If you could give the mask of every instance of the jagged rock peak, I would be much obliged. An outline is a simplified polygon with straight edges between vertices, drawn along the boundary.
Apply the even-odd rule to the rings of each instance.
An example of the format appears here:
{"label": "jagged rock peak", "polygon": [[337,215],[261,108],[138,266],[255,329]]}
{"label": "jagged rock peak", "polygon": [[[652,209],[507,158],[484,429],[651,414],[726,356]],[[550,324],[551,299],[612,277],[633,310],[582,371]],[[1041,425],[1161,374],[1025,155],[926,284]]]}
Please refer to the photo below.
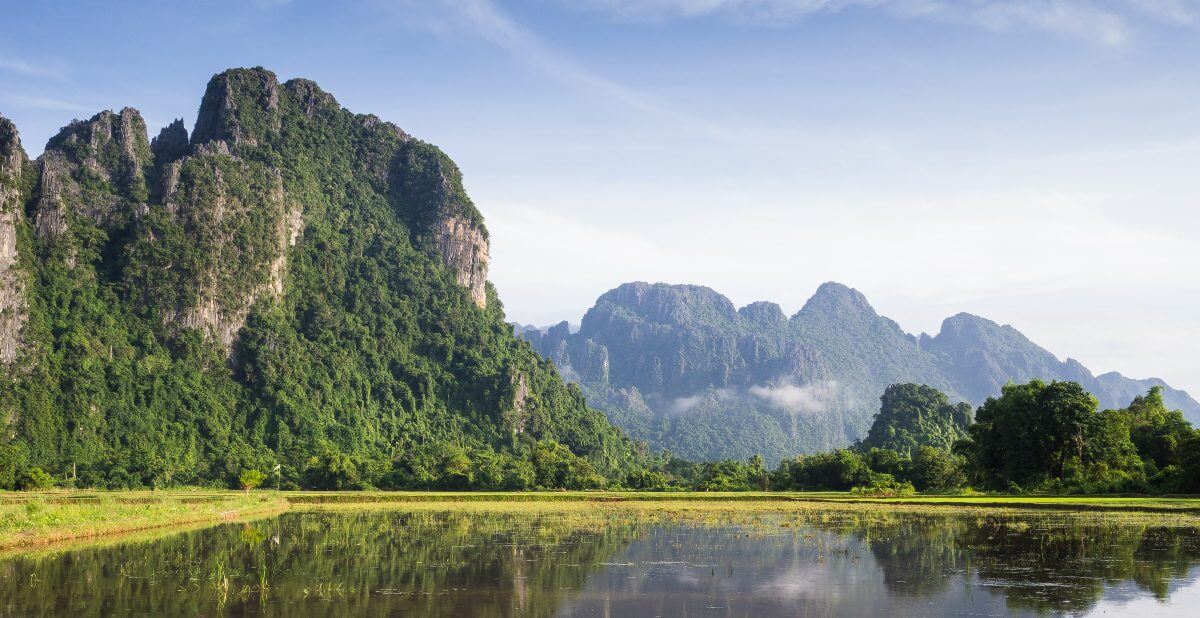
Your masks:
{"label": "jagged rock peak", "polygon": [[19,174],[26,160],[26,156],[21,144],[16,126],[6,118],[0,115],[0,174],[6,174],[14,178]]}
{"label": "jagged rock peak", "polygon": [[864,313],[875,314],[874,310],[862,293],[841,283],[831,281],[822,284],[804,306],[801,311],[820,310],[843,312]]}
{"label": "jagged rock peak", "polygon": [[296,98],[302,112],[309,118],[313,118],[316,112],[321,109],[339,110],[340,106],[334,97],[320,88],[315,82],[307,79],[297,78],[290,80],[284,84],[284,88],[291,92]]}
{"label": "jagged rock peak", "polygon": [[739,317],[744,321],[757,326],[775,326],[785,324],[787,319],[780,305],[773,302],[765,301],[759,301],[747,305],[737,310]]}
{"label": "jagged rock peak", "polygon": [[177,160],[187,153],[189,146],[189,138],[187,130],[181,118],[175,120],[160,131],[159,135],[152,140],[151,148],[156,164],[161,165]]}
{"label": "jagged rock peak", "polygon": [[1003,325],[986,318],[965,312],[961,312],[943,320],[940,330],[937,336],[931,339],[926,336],[921,337],[922,345],[930,343],[937,345],[963,344],[969,342],[976,345],[990,344],[992,339],[1004,339],[1023,346],[1037,347],[1027,337],[1011,325]]}
{"label": "jagged rock peak", "polygon": [[149,142],[145,123],[140,113],[136,109],[125,107],[118,114],[106,109],[87,120],[75,120],[50,139],[46,147],[46,154],[60,154],[71,163],[85,166],[91,172],[99,175],[106,180],[125,183],[142,181],[143,170],[151,164]]}
{"label": "jagged rock peak", "polygon": [[983,317],[965,312],[961,312],[943,320],[940,332],[961,332],[969,330],[982,330],[1001,329],[1014,331],[1017,330],[1007,324],[1003,326],[993,321]]}
{"label": "jagged rock peak", "polygon": [[277,131],[280,127],[279,98],[279,82],[274,73],[261,67],[248,69],[242,68],[227,70],[214,76],[209,82],[202,100],[192,138],[192,144],[201,144],[211,141],[223,140],[236,144],[254,145],[260,143],[268,131]]}
{"label": "jagged rock peak", "polygon": [[45,151],[38,161],[40,169],[35,225],[38,235],[44,240],[56,239],[66,231],[73,217],[81,216],[104,228],[118,227],[131,212],[126,201],[143,202],[148,199],[146,176],[152,165],[152,157],[145,123],[138,111],[132,108],[124,108],[118,113],[103,111],[85,121],[77,119],[50,139]]}
{"label": "jagged rock peak", "polygon": [[[696,285],[656,283],[652,284],[638,281],[623,284],[601,295],[596,304],[588,314],[607,305],[614,305],[625,309],[642,318],[651,322],[681,324],[706,322],[715,317],[727,321],[737,320],[737,310],[728,298],[708,287]],[[589,318],[585,315],[585,324]]]}

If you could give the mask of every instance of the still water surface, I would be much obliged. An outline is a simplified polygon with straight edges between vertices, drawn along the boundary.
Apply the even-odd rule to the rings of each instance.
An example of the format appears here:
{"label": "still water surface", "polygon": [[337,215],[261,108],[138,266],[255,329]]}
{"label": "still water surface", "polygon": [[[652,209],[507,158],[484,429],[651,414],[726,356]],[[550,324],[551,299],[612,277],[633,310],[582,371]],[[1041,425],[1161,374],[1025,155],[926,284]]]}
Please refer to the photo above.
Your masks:
{"label": "still water surface", "polygon": [[395,511],[290,512],[274,518],[146,539],[0,558],[0,614],[13,616],[188,615],[257,614],[279,616],[387,615],[456,616],[831,616],[1064,614],[1200,616],[1200,529],[1177,522],[1074,515],[857,513],[848,512],[656,514],[615,510],[580,512]]}

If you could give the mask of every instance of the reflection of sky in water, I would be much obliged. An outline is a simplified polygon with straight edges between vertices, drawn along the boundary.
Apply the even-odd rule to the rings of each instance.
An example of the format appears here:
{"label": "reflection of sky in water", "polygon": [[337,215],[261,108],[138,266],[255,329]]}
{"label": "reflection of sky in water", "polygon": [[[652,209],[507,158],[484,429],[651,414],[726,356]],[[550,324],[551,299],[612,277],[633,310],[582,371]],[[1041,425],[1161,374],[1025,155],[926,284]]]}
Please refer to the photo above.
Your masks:
{"label": "reflection of sky in water", "polygon": [[1173,583],[1168,600],[1159,600],[1148,596],[1126,581],[1113,587],[1110,592],[1087,615],[1102,616],[1200,616],[1200,567],[1192,570],[1187,580]]}
{"label": "reflection of sky in water", "polygon": [[[1098,585],[1097,577],[1061,571],[1050,581],[1022,581],[1022,576],[1041,577],[1018,562],[1009,569],[981,576],[963,562],[935,569],[933,577],[901,552],[893,552],[886,539],[875,539],[875,552],[867,541],[834,533],[799,530],[793,534],[763,535],[736,530],[658,529],[632,544],[601,571],[590,574],[581,592],[562,606],[558,614],[568,616],[844,616],[937,615],[970,616],[1057,614],[1200,616],[1200,569],[1194,569],[1188,580],[1171,584],[1169,597],[1163,601],[1131,582],[1102,582],[1102,598],[1089,609],[1076,608],[1062,612],[1034,609],[1028,605],[1079,586]],[[1009,603],[1013,591],[1027,598],[1027,603]]]}

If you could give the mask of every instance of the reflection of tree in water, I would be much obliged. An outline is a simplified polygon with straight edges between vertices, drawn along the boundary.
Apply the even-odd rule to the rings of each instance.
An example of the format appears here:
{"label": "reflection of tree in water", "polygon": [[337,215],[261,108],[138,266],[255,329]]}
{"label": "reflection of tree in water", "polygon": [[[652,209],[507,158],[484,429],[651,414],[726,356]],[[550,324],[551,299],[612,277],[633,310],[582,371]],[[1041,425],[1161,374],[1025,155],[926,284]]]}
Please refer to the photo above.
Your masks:
{"label": "reflection of tree in water", "polygon": [[957,544],[958,536],[964,532],[967,523],[959,518],[904,517],[883,522],[869,522],[854,535],[867,542],[871,552],[883,575],[885,584],[891,593],[907,596],[925,596],[943,591],[952,579],[964,570],[966,557]]}
{"label": "reflection of tree in water", "polygon": [[16,558],[0,562],[0,613],[101,615],[128,611],[166,615],[210,614],[219,611],[284,615],[409,612],[420,615],[551,615],[565,596],[582,584],[590,569],[610,558],[639,533],[635,523],[591,520],[586,530],[557,514],[539,515],[427,512],[296,513],[243,526],[225,526],[139,543],[33,558]]}
{"label": "reflection of tree in water", "polygon": [[1195,528],[1157,527],[1142,524],[1089,522],[1076,518],[1023,521],[1010,518],[989,517],[966,530],[959,540],[964,550],[971,554],[973,567],[980,579],[1003,588],[1010,607],[1046,611],[1074,612],[1089,609],[1102,598],[1105,587],[1128,581],[1162,599],[1166,598],[1170,580],[1184,578],[1192,566],[1200,561],[1200,534]]}
{"label": "reflection of tree in water", "polygon": [[1087,610],[1103,597],[1105,588],[1127,581],[1165,601],[1172,581],[1182,580],[1200,560],[1200,530],[1190,527],[1167,527],[1122,520],[1106,522],[1100,517],[1007,515],[958,516],[876,514],[856,514],[816,526],[854,536],[868,544],[890,593],[909,596],[938,594],[957,578],[975,576],[985,587],[1003,593],[1010,607],[1038,611],[1074,612]]}
{"label": "reflection of tree in water", "polygon": [[831,519],[824,515],[807,518],[805,524],[855,537],[867,544],[890,593],[907,597],[938,595],[961,577],[974,577],[989,590],[1003,593],[1009,606],[1037,611],[1075,612],[1090,609],[1103,597],[1104,589],[1127,581],[1165,601],[1171,582],[1183,579],[1200,561],[1200,531],[1193,527],[1170,527],[1133,521],[1104,522],[1103,517],[1006,515],[966,516],[901,515],[882,512],[862,512]]}

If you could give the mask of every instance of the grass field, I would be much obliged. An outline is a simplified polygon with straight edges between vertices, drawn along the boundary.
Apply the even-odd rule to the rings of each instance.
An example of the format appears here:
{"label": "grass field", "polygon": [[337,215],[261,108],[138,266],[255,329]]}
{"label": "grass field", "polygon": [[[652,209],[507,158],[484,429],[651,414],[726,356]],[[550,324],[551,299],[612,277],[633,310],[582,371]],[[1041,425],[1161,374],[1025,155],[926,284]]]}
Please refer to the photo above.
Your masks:
{"label": "grass field", "polygon": [[262,492],[250,495],[240,493],[188,492],[47,492],[28,494],[0,493],[0,550],[18,547],[39,546],[70,540],[108,536],[158,528],[212,523],[284,511],[289,507],[287,499],[273,492]]}
{"label": "grass field", "polygon": [[322,510],[368,508],[547,510],[574,512],[599,509],[655,512],[831,510],[932,511],[1026,510],[1031,511],[1088,512],[1103,511],[1110,515],[1183,517],[1200,526],[1200,497],[938,495],[877,498],[838,492],[387,492],[291,492],[257,491],[247,495],[240,492],[213,490],[174,490],[117,492],[61,491],[26,493],[0,492],[0,550],[41,547],[70,540],[89,539],[149,530],[193,527],[272,514],[290,510]]}

